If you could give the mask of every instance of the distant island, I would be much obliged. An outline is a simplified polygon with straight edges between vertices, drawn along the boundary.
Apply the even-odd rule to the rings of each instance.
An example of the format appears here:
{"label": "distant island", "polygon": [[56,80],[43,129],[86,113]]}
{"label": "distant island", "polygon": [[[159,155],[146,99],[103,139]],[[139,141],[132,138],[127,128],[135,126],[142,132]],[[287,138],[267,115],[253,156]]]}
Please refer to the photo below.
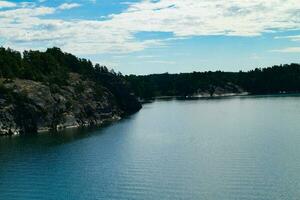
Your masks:
{"label": "distant island", "polygon": [[141,107],[141,105],[133,94],[129,86],[123,76],[107,69],[106,67],[98,64],[94,66],[89,60],[76,58],[74,55],[62,52],[59,48],[54,48],[48,49],[44,52],[36,51],[25,51],[22,57],[21,53],[10,49],[0,48],[0,135],[26,134],[44,131],[57,130],[73,127],[100,125],[104,123],[118,120],[124,116],[138,111]]}
{"label": "distant island", "polygon": [[290,64],[288,65],[282,65],[265,68],[259,68],[246,72],[241,71],[239,72],[226,72],[218,71],[198,72],[174,74],[165,73],[161,74],[143,75],[139,76],[133,75],[125,76],[125,78],[131,85],[136,95],[143,99],[147,99],[170,96],[191,97],[197,96],[202,97],[224,96],[233,95],[258,94],[271,94],[294,93],[300,93],[300,64]]}
{"label": "distant island", "polygon": [[300,92],[300,64],[295,64],[275,66],[263,69],[259,68],[246,72],[224,72],[220,71],[212,72],[198,72],[175,74],[170,73],[146,75],[123,75],[98,64],[93,64],[90,60],[78,58],[71,54],[63,52],[58,48],[48,48],[45,52],[35,51],[25,51],[21,53],[8,48],[0,48],[0,135],[26,134],[47,131],[55,131],[67,128],[97,125],[118,120],[141,109],[141,101],[166,96],[195,97],[206,97],[253,94],[265,94],[296,93]]}

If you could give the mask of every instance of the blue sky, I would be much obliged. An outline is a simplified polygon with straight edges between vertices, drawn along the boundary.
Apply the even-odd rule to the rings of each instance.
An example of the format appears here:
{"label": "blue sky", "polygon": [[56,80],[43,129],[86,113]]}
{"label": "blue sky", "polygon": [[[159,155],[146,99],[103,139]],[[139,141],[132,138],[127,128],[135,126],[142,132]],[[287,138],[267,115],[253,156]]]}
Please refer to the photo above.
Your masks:
{"label": "blue sky", "polygon": [[183,0],[45,0],[28,1],[18,0],[0,1],[0,45],[18,50],[33,49],[44,50],[49,47],[57,46],[78,56],[87,58],[126,74],[174,73],[183,72],[215,70],[230,71],[248,70],[257,67],[263,67],[294,62],[300,63],[300,5],[298,0]]}

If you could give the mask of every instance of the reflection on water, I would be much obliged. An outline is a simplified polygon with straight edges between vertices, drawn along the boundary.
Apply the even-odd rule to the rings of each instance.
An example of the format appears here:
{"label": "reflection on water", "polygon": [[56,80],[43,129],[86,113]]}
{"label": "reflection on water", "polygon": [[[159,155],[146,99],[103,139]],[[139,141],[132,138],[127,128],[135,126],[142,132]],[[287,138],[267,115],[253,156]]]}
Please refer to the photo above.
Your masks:
{"label": "reflection on water", "polygon": [[300,122],[300,97],[295,96],[264,96],[221,98],[194,100],[177,100],[159,101],[149,104],[145,104],[143,109],[138,113],[126,119],[109,126],[98,129],[93,128],[72,130],[68,130],[62,133],[51,133],[25,137],[0,137],[0,199],[136,199],[280,199],[300,199],[300,193]]}

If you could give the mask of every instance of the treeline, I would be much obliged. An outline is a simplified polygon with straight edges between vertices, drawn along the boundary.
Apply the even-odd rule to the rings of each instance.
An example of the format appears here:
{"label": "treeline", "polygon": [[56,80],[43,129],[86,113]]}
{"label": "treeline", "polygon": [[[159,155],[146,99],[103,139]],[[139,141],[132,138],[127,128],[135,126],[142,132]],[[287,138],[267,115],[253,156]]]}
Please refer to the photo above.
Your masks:
{"label": "treeline", "polygon": [[[260,68],[246,72],[224,72],[220,71],[212,72],[198,72],[175,74],[157,74],[140,76],[132,75],[123,77],[121,73],[116,73],[112,70],[110,71],[104,66],[98,64],[94,65],[90,60],[78,58],[71,54],[63,52],[58,48],[54,47],[46,50],[45,52],[35,51],[25,51],[22,53],[10,49],[0,48],[0,78],[12,79],[16,78],[32,80],[42,82],[49,85],[57,85],[59,86],[67,84],[68,77],[71,72],[80,74],[84,77],[104,86],[114,93],[120,105],[126,104],[121,100],[131,91],[127,83],[128,81],[135,94],[142,98],[151,98],[159,96],[189,96],[194,95],[200,92],[206,92],[213,94],[216,88],[226,88],[235,92],[236,88],[239,87],[252,94],[271,94],[284,92],[289,93],[296,92],[300,92],[300,64],[280,65],[262,69]],[[127,105],[129,100],[127,96]]]}
{"label": "treeline", "polygon": [[[116,73],[112,70],[108,70],[106,66],[102,66],[98,64],[93,65],[93,64],[90,60],[79,58],[71,54],[63,52],[58,48],[48,48],[45,52],[37,51],[24,51],[23,54],[8,48],[8,49],[1,47],[0,50],[0,78],[9,80],[17,78],[22,79],[26,79],[41,82],[52,87],[67,85],[70,73],[77,73],[81,75],[83,79],[88,79],[96,83],[95,90],[97,91],[99,85],[103,86],[109,90],[115,97],[115,99],[121,108],[128,113],[132,111],[138,110],[135,98],[132,94],[131,96],[132,91],[124,78],[120,73]],[[85,89],[78,86],[78,92]],[[100,90],[99,94],[101,94]]]}
{"label": "treeline", "polygon": [[98,64],[94,66],[90,60],[78,58],[71,54],[62,52],[60,49],[55,47],[47,49],[45,52],[35,51],[24,51],[22,57],[21,53],[8,48],[8,49],[1,47],[0,50],[0,78],[14,78],[27,79],[42,82],[59,84],[60,85],[66,84],[66,81],[70,72],[78,73],[85,76],[85,77],[95,79],[98,75],[102,74],[106,74],[117,75],[113,70],[109,72],[107,68]]}
{"label": "treeline", "polygon": [[260,68],[246,72],[223,72],[219,71],[213,72],[198,72],[175,74],[158,74],[138,76],[134,75],[130,75],[125,77],[130,83],[137,96],[144,98],[150,98],[160,96],[189,96],[197,94],[200,91],[207,91],[212,94],[215,88],[223,88],[229,85],[234,85],[241,88],[246,92],[253,94],[265,94],[288,93],[293,93],[300,92],[300,64],[291,64],[289,65],[280,65],[262,69]]}

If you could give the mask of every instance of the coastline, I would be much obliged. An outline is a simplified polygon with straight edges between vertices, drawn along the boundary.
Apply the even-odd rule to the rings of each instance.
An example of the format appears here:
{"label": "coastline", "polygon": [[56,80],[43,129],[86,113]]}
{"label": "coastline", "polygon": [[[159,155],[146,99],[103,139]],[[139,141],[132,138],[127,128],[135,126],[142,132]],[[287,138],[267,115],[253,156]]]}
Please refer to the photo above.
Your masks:
{"label": "coastline", "polygon": [[200,94],[188,96],[180,96],[176,95],[172,96],[159,96],[148,99],[139,99],[139,102],[142,103],[148,103],[152,102],[156,100],[160,100],[177,99],[207,99],[211,98],[226,97],[244,96],[249,96],[253,95],[247,92],[242,92],[244,93],[228,93],[216,94],[212,95],[212,96],[207,93],[203,94]]}
{"label": "coastline", "polygon": [[211,95],[199,95],[185,96],[187,97],[181,96],[160,96],[154,97],[150,99],[139,99],[139,102],[143,104],[150,103],[151,103],[157,100],[166,100],[179,99],[181,100],[208,99],[232,97],[274,97],[279,96],[277,97],[290,96],[296,96],[300,95],[300,92],[284,93],[275,93],[257,94],[253,94],[246,92],[242,92],[244,93],[227,93],[210,96]]}
{"label": "coastline", "polygon": [[[0,96],[0,136],[28,134],[34,134],[52,131],[59,131],[67,129],[92,126],[100,126],[106,123],[117,121],[123,117],[139,110],[142,107],[135,97],[125,90],[125,92],[120,92],[108,89],[103,86],[99,85],[92,81],[83,78],[78,74],[71,73],[69,79],[68,85],[64,86],[56,86],[54,91],[51,86],[44,83],[30,80],[17,79],[7,82],[3,81],[2,86],[4,89],[4,95]],[[120,88],[125,87],[122,83],[115,83],[116,87]],[[83,90],[78,91],[79,84]]]}
{"label": "coastline", "polygon": [[[178,96],[161,96],[151,99],[144,100],[138,99],[141,104],[151,103],[157,100],[171,100],[175,99],[180,100],[187,100],[208,99],[232,97],[277,97],[292,96],[296,96],[300,95],[300,93],[286,93],[264,94],[252,94],[245,92],[241,93],[227,93],[210,96],[204,95],[195,95],[186,97]],[[91,127],[102,127],[108,124],[115,123],[125,118],[123,117],[115,115],[110,118],[99,120],[96,121],[91,124],[87,123],[83,124],[63,125],[63,124],[58,125],[57,130],[55,130],[55,132],[59,133],[70,129],[77,129]],[[39,134],[48,133],[53,131],[51,128],[45,127],[41,127],[37,130],[37,134]],[[19,136],[22,134],[15,132],[12,134],[7,133],[3,134],[0,134],[0,137],[4,137]]]}
{"label": "coastline", "polygon": [[[112,118],[108,119],[98,120],[92,124],[90,124],[86,123],[81,125],[77,123],[78,124],[72,125],[58,125],[57,130],[56,128],[55,132],[60,132],[69,129],[75,129],[87,127],[98,126],[100,127],[110,123],[113,123],[122,120],[123,118],[119,116],[113,116]],[[44,133],[54,131],[50,129],[52,128],[44,127],[42,127],[37,130],[38,135],[40,133]]]}
{"label": "coastline", "polygon": [[[64,133],[62,132],[68,130],[73,129],[77,129],[91,127],[99,127],[99,128],[109,124],[115,123],[125,118],[118,116],[114,116],[111,118],[107,119],[99,120],[95,123],[91,124],[85,123],[87,124],[78,125],[80,124],[72,125],[59,125],[56,130],[46,127],[39,127],[36,133],[32,133],[31,135],[38,134],[42,134],[54,132],[57,133]],[[10,135],[8,132],[0,135],[0,137],[13,137],[23,135],[18,131],[11,133]]]}

